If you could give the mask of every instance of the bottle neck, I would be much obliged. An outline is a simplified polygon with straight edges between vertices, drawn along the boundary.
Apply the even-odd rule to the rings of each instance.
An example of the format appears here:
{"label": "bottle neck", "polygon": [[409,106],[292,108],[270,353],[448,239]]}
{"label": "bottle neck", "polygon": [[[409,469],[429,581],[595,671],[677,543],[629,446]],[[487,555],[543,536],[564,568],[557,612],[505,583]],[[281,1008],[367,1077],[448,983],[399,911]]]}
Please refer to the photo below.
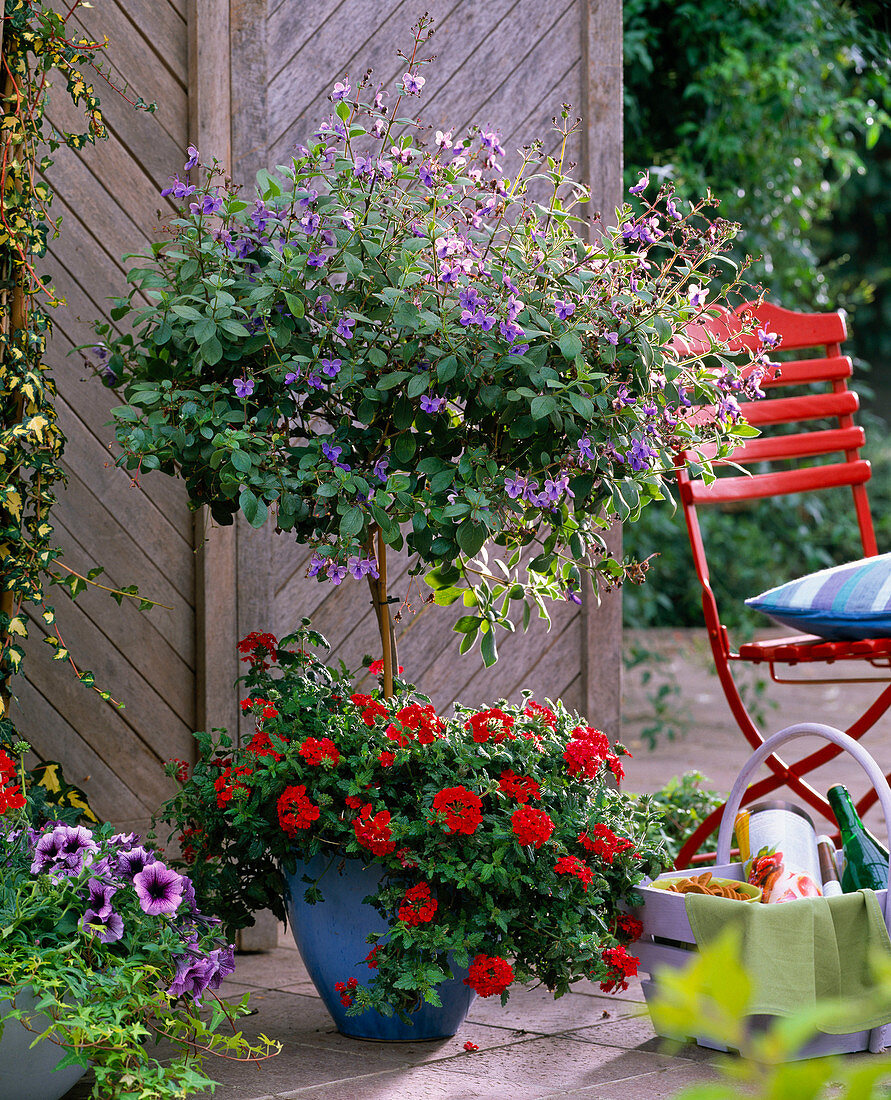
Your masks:
{"label": "bottle neck", "polygon": [[827,792],[827,797],[840,829],[843,838],[855,832],[865,832],[864,826],[858,815],[852,799],[847,789],[842,786],[834,786]]}

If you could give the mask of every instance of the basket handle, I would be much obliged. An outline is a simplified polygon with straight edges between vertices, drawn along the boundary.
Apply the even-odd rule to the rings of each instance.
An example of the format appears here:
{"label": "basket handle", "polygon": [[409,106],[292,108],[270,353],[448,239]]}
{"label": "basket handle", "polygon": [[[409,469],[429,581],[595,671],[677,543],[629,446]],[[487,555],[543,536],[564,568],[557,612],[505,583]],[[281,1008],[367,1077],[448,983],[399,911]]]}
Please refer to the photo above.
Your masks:
{"label": "basket handle", "polygon": [[[891,838],[891,789],[880,767],[858,741],[836,728],[816,723],[801,723],[786,728],[770,737],[757,749],[741,771],[732,789],[724,809],[717,844],[716,862],[720,864],[730,862],[730,844],[735,818],[750,780],[760,765],[780,746],[790,741],[804,737],[817,736],[838,745],[852,755],[865,771],[876,791],[884,814],[887,835]],[[888,892],[885,899],[884,914],[887,926],[891,917],[891,859],[889,859]]]}

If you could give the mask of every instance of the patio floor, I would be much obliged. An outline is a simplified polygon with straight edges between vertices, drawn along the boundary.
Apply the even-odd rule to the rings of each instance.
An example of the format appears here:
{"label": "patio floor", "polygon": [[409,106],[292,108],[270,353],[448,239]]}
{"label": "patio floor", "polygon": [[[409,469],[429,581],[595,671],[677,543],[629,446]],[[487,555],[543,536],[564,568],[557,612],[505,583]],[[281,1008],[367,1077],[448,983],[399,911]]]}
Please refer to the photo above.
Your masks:
{"label": "patio floor", "polygon": [[[544,1100],[555,1096],[603,1100],[657,1100],[674,1096],[685,1085],[714,1078],[710,1054],[692,1044],[666,1055],[650,1024],[638,982],[618,997],[604,996],[595,985],[586,985],[555,1001],[544,989],[519,989],[503,1009],[498,998],[477,999],[464,1025],[452,1040],[414,1043],[374,1043],[340,1037],[309,980],[296,949],[284,933],[279,949],[267,954],[238,956],[236,972],[223,989],[227,997],[240,997],[248,989],[258,1014],[242,1021],[246,1035],[265,1034],[282,1042],[282,1053],[257,1067],[215,1061],[209,1070],[221,1083],[215,1100],[265,1100],[312,1097],[322,1100],[418,1100]],[[467,1040],[479,1046],[477,1053],[463,1050]]]}

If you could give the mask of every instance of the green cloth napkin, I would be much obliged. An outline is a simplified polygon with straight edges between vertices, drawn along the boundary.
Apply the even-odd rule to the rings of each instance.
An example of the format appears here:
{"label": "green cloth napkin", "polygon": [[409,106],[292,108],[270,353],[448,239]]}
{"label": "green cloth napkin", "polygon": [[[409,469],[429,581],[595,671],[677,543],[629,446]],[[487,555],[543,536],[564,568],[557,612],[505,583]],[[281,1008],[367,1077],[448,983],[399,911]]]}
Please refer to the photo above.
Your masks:
{"label": "green cloth napkin", "polygon": [[822,1024],[821,1030],[829,1034],[841,1034],[873,1028],[891,1022],[891,999],[883,997],[883,1009],[876,1011],[877,984],[872,976],[871,959],[880,954],[891,956],[891,944],[878,901],[872,889],[828,898],[818,897],[777,904],[742,903],[707,895],[686,894],[686,912],[698,946],[708,946],[728,925],[739,928],[742,945],[742,962],[753,981],[754,995],[751,1013],[790,1016],[825,999],[845,1000],[844,1021]]}

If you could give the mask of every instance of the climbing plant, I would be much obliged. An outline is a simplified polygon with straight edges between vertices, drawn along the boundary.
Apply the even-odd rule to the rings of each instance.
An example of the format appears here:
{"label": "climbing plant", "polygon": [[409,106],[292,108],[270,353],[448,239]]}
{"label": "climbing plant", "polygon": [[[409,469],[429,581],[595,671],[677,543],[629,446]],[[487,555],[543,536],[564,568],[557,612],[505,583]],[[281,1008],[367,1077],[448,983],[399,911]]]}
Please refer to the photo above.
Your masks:
{"label": "climbing plant", "polygon": [[[74,0],[63,15],[37,0],[0,0],[0,86],[2,90],[2,122],[0,126],[0,740],[9,740],[13,731],[10,715],[11,677],[21,670],[29,619],[39,614],[49,629],[45,641],[55,649],[54,659],[69,661],[81,682],[94,687],[93,673],[76,667],[55,624],[55,610],[46,601],[46,586],[59,583],[74,597],[102,572],[100,567],[83,576],[61,563],[51,517],[58,486],[66,479],[61,462],[66,439],[55,414],[56,389],[44,358],[51,327],[50,309],[62,304],[50,283],[36,270],[50,240],[58,235],[61,218],[51,216],[52,192],[44,177],[56,151],[63,145],[75,150],[106,136],[99,102],[85,73],[91,70],[138,109],[155,109],[114,85],[97,54],[106,46],[68,29],[80,0]],[[45,115],[52,74],[56,93],[63,87],[85,120],[81,132],[59,131]],[[117,599],[138,594],[134,587],[108,591]]]}

